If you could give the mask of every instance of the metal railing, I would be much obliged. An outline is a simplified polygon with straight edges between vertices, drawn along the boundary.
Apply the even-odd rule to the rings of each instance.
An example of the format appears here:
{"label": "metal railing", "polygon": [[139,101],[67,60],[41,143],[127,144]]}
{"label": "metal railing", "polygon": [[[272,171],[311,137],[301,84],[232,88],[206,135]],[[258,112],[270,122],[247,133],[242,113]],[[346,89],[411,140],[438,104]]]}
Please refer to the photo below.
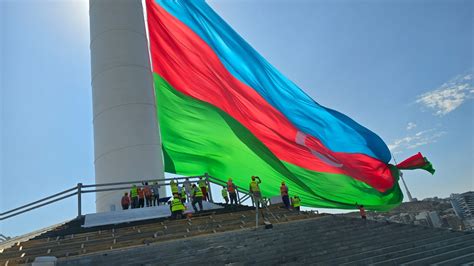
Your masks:
{"label": "metal railing", "polygon": [[[199,176],[193,176],[185,177],[167,178],[159,179],[141,180],[122,182],[95,184],[86,185],[79,183],[74,187],[68,189],[27,204],[21,206],[7,211],[0,214],[0,221],[8,219],[13,217],[54,203],[77,195],[77,217],[82,216],[82,195],[88,193],[112,191],[123,190],[129,190],[133,184],[141,184],[155,182],[160,186],[169,186],[171,180],[174,180],[181,184],[180,180],[185,180],[187,179],[191,182],[196,183],[200,178],[204,178],[209,189],[209,199],[212,203],[213,201],[210,183],[221,186],[226,185],[226,182],[206,174]],[[241,188],[237,188],[237,203],[240,204],[251,197],[248,190]],[[240,194],[244,194],[241,198]]]}

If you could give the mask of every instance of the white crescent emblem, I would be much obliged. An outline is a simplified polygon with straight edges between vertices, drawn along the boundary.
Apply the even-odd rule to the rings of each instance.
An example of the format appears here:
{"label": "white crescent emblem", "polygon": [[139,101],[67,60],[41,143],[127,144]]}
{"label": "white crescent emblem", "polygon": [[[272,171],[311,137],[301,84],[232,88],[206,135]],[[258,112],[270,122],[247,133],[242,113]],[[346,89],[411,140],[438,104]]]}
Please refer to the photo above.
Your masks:
{"label": "white crescent emblem", "polygon": [[331,166],[340,168],[344,165],[341,163],[335,158],[329,154],[322,154],[312,149],[305,144],[307,136],[306,134],[300,131],[298,131],[296,137],[296,143],[300,145],[304,146],[309,149],[311,153],[325,163]]}

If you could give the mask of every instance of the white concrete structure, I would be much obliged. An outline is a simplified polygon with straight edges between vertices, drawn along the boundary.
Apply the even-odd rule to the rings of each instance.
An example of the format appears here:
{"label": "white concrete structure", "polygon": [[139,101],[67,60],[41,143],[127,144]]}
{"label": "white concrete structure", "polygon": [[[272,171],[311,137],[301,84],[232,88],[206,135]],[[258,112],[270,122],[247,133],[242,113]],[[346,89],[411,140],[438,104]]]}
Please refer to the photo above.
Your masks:
{"label": "white concrete structure", "polygon": [[[157,120],[152,78],[142,4],[141,0],[90,0],[91,69],[92,75],[94,140],[95,152],[95,165],[96,183],[103,183],[161,178],[164,176],[161,148],[161,144]],[[123,191],[97,193],[96,208],[98,212],[121,209],[120,201]],[[164,187],[160,194],[165,195]]]}
{"label": "white concrete structure", "polygon": [[[152,219],[163,218],[171,216],[170,205],[161,205],[159,206],[149,207],[132,209],[124,210],[118,210],[115,212],[108,212],[88,214],[85,215],[85,219],[83,227],[87,228],[97,226],[112,224],[116,224]],[[207,201],[203,201],[203,210],[210,210],[221,209],[224,207]],[[184,211],[184,214],[190,213],[194,213],[193,206],[189,202],[184,204],[188,209]]]}

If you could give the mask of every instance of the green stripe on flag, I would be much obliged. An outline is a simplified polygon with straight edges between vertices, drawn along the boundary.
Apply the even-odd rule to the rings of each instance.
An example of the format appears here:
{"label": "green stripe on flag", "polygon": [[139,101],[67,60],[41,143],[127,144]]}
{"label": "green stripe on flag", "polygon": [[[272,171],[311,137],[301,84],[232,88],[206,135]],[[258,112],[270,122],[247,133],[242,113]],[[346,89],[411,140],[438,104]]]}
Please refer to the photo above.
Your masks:
{"label": "green stripe on flag", "polygon": [[289,187],[290,196],[298,194],[302,200],[303,206],[335,208],[354,208],[355,203],[363,204],[367,209],[380,210],[388,210],[398,205],[403,197],[397,183],[393,189],[385,193],[379,192],[368,185],[349,176],[338,174],[321,173],[310,171],[286,162],[281,161],[265,146],[241,124],[224,112],[216,107],[183,94],[177,91],[158,75],[154,74],[157,108],[164,154],[165,168],[167,172],[185,175],[201,175],[207,173],[225,182],[231,176],[236,186],[248,189],[251,175],[260,176],[262,180],[261,189],[264,196],[269,197],[279,195],[279,189],[281,181],[285,181]]}

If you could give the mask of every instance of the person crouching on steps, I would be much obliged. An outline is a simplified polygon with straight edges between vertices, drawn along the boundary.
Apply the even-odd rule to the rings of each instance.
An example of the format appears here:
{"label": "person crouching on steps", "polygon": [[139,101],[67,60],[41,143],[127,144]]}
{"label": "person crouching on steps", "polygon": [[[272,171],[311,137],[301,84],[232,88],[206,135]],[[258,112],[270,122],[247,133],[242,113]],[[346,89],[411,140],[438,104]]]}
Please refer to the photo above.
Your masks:
{"label": "person crouching on steps", "polygon": [[292,198],[292,205],[294,210],[299,211],[300,211],[301,201],[298,195],[294,195]]}
{"label": "person crouching on steps", "polygon": [[178,194],[174,194],[173,196],[173,200],[171,202],[171,206],[170,206],[172,214],[172,218],[175,219],[181,219],[183,216],[183,212],[186,208],[182,202]]}

